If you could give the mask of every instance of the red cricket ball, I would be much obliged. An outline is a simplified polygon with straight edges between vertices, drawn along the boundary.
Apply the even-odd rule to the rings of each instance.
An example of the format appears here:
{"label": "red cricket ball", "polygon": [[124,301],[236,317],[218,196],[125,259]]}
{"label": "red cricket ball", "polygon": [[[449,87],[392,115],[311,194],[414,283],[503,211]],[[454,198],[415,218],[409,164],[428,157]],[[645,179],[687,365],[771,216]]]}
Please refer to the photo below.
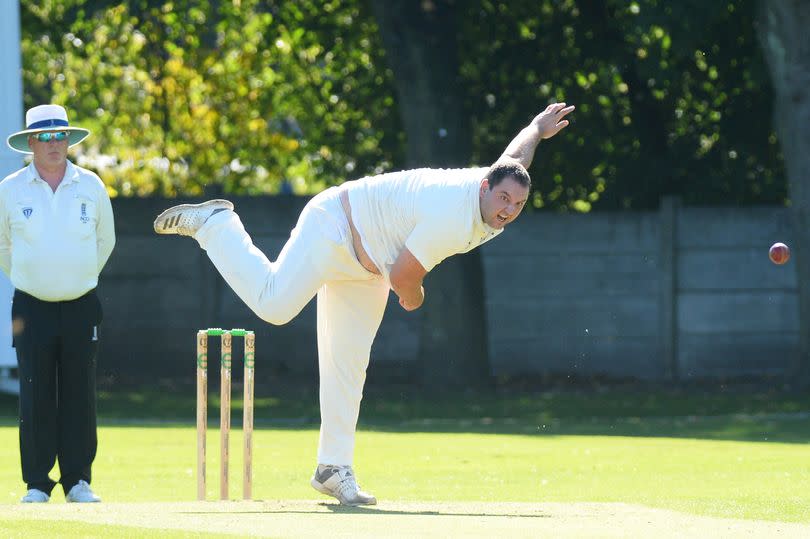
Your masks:
{"label": "red cricket ball", "polygon": [[769,250],[769,257],[771,261],[775,264],[781,265],[786,263],[790,258],[790,249],[786,244],[778,242],[772,245]]}

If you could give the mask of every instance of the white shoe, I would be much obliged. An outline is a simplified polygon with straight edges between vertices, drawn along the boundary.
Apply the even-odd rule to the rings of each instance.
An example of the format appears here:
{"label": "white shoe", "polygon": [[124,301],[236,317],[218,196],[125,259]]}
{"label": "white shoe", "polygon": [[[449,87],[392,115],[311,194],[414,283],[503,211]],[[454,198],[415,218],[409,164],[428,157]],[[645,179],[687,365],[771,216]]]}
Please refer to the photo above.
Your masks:
{"label": "white shoe", "polygon": [[93,493],[88,483],[83,480],[79,480],[79,482],[71,488],[66,497],[66,502],[71,503],[96,503],[101,501],[100,497]]}
{"label": "white shoe", "polygon": [[373,495],[361,491],[357,483],[351,466],[319,465],[316,470],[311,480],[311,486],[322,493],[336,498],[344,505],[354,506],[363,505],[376,505],[377,501]]}
{"label": "white shoe", "polygon": [[49,495],[42,491],[37,489],[29,489],[26,495],[21,499],[21,503],[47,503],[50,499]]}
{"label": "white shoe", "polygon": [[154,231],[159,234],[175,234],[187,236],[193,236],[209,217],[218,211],[227,209],[232,210],[234,205],[228,200],[214,199],[198,204],[184,204],[171,207],[160,214],[154,221]]}

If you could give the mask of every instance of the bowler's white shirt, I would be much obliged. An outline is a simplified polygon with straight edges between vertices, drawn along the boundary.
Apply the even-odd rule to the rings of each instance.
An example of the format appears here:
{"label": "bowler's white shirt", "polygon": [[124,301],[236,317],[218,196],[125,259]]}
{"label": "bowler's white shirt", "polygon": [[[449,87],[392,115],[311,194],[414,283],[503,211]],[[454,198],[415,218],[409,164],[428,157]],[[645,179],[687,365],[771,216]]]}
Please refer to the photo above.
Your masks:
{"label": "bowler's white shirt", "polygon": [[103,183],[97,175],[68,161],[64,178],[55,191],[40,177],[33,163],[5,178],[0,184],[0,267],[16,288],[45,301],[63,301],[78,298],[97,286],[98,275],[110,256],[115,242],[114,224],[111,203]]}
{"label": "bowler's white shirt", "polygon": [[498,235],[504,229],[495,229],[485,224],[481,216],[479,195],[481,183],[487,174],[488,168],[446,169],[434,169],[425,168],[384,174],[344,183],[348,191],[353,221],[362,239],[363,246],[372,260],[386,278],[400,253],[405,246],[428,272],[448,256],[469,251]]}

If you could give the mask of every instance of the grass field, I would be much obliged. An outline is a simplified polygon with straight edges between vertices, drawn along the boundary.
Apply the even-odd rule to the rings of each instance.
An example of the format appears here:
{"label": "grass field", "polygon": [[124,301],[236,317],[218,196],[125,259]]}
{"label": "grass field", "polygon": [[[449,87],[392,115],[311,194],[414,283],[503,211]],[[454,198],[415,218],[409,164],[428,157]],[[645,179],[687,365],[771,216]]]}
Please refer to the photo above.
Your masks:
{"label": "grass field", "polygon": [[[622,503],[709,517],[810,524],[810,401],[810,397],[761,392],[648,392],[610,390],[593,393],[561,392],[448,396],[439,403],[417,396],[368,395],[357,443],[356,470],[362,485],[380,499],[380,511],[388,504],[434,504],[441,509],[463,502],[475,507],[511,501],[528,518],[525,504]],[[163,392],[146,393],[101,394],[100,406],[99,452],[95,463],[93,485],[108,507],[135,502],[181,502],[195,500],[195,439],[192,398]],[[300,500],[317,515],[328,501],[307,484],[314,465],[317,441],[316,404],[313,396],[289,394],[281,398],[258,396],[254,455],[254,499],[278,502]],[[1,399],[0,474],[0,527],[31,536],[37,529],[49,530],[45,513],[20,513],[18,501],[25,491],[20,476],[14,401]],[[210,403],[208,486],[210,500],[218,493],[217,402]],[[234,429],[231,442],[231,495],[237,499],[241,490],[241,431]],[[142,536],[123,526],[92,524],[100,527],[87,536]],[[51,505],[64,505],[62,492],[56,489]],[[69,524],[60,523],[60,535],[70,536]],[[232,423],[239,426],[242,415],[235,409]],[[172,537],[186,537],[181,530],[169,532]]]}

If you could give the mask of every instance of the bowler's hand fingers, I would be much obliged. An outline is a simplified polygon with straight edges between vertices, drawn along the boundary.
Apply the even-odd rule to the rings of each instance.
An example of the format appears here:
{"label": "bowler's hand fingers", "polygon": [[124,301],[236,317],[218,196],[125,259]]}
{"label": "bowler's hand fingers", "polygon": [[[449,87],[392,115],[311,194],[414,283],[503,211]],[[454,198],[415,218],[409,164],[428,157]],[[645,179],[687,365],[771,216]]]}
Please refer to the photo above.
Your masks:
{"label": "bowler's hand fingers", "polygon": [[575,110],[575,105],[565,107],[561,107],[557,112],[558,117],[562,118],[563,117],[567,115],[574,110]]}
{"label": "bowler's hand fingers", "polygon": [[575,106],[572,105],[567,107],[559,109],[556,114],[558,119],[554,129],[554,134],[558,133],[561,130],[569,125],[570,121],[562,118],[574,110]]}

